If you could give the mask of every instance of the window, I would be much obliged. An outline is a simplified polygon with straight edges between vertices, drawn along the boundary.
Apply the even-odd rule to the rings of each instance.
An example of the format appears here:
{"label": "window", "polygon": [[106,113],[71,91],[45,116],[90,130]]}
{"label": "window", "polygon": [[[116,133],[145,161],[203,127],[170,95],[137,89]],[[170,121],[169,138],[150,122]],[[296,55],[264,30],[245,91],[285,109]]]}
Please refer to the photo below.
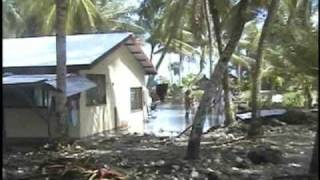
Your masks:
{"label": "window", "polygon": [[130,89],[131,97],[131,110],[138,110],[142,109],[142,88],[140,87],[136,88],[132,88]]}
{"label": "window", "polygon": [[13,87],[5,87],[3,92],[4,102],[4,106],[7,107],[23,108],[30,107],[47,107],[48,105],[48,90],[40,86],[24,86],[20,87],[17,86]]}
{"label": "window", "polygon": [[91,106],[98,105],[106,104],[106,80],[105,75],[95,74],[88,74],[87,77],[89,79],[95,83],[96,85],[96,87],[89,89],[86,93],[86,102],[87,106]]}

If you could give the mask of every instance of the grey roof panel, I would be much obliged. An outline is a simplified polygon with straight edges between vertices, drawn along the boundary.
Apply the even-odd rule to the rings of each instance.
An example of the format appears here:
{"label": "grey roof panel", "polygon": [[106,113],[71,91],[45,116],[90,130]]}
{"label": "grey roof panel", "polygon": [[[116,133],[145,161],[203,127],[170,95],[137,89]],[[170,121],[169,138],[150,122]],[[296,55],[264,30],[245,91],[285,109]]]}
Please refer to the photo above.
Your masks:
{"label": "grey roof panel", "polygon": [[[34,66],[56,66],[56,41],[55,36],[45,36],[43,37],[21,38],[3,39],[3,67],[11,67]],[[89,34],[73,35],[67,36],[66,40],[67,44],[67,65],[86,65],[90,64],[106,52],[107,52],[131,35],[131,33],[126,32],[124,33],[117,33],[95,34]]]}
{"label": "grey roof panel", "polygon": [[[66,94],[67,96],[71,96],[85,91],[94,87],[96,87],[96,84],[85,77],[81,76],[71,76],[66,79]],[[45,83],[50,85],[54,87],[55,88],[57,88],[56,84],[56,80],[48,80],[50,81],[46,81]]]}
{"label": "grey roof panel", "polygon": [[46,78],[42,77],[28,77],[28,76],[26,77],[18,75],[19,76],[14,75],[12,76],[7,76],[2,78],[3,82],[2,84],[5,85],[9,85],[26,84],[32,84],[41,82],[46,80]]}
{"label": "grey roof panel", "polygon": [[[3,78],[3,84],[6,85],[31,84],[40,83],[44,83],[49,85],[57,89],[56,82],[56,75],[54,74],[39,74],[35,75],[15,75],[4,77]],[[88,79],[86,77],[77,75],[67,74],[66,83],[66,96],[70,96],[83,92],[96,86],[96,84]]]}

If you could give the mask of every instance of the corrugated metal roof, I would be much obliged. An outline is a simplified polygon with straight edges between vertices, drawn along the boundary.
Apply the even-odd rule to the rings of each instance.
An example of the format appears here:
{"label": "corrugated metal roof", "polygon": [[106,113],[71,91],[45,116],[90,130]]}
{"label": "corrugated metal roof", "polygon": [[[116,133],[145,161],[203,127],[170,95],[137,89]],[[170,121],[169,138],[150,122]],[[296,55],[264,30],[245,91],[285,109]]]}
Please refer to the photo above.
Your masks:
{"label": "corrugated metal roof", "polygon": [[[96,84],[85,77],[81,76],[71,76],[66,79],[66,95],[69,96],[70,96],[83,92],[96,86]],[[56,84],[56,80],[54,79],[55,80],[50,80],[45,82],[45,83],[50,85],[54,87],[55,88],[57,88]]]}
{"label": "corrugated metal roof", "polygon": [[[43,37],[21,38],[7,39],[3,39],[3,67],[12,67],[35,66],[56,66],[56,40],[55,36],[45,36]],[[117,33],[95,34],[70,35],[66,37],[67,44],[67,65],[86,65],[90,64],[102,55],[110,50],[115,46],[132,34],[125,31],[125,33]]]}
{"label": "corrugated metal roof", "polygon": [[[7,85],[22,84],[35,83],[43,81],[51,80],[55,80],[56,79],[56,75],[54,74],[38,74],[32,75],[26,74],[28,75],[10,75],[3,77],[3,85]],[[65,75],[68,77],[72,75],[70,74]]]}
{"label": "corrugated metal roof", "polygon": [[[57,89],[56,82],[56,75],[54,74],[39,74],[35,75],[15,75],[4,77],[3,78],[3,84],[6,85],[12,85],[29,84],[42,83],[47,84]],[[66,96],[70,96],[83,92],[96,86],[96,84],[85,77],[83,76],[68,74],[66,80]]]}
{"label": "corrugated metal roof", "polygon": [[25,77],[9,76],[5,76],[7,77],[3,77],[3,85],[8,85],[25,84],[32,84],[42,82],[46,80],[46,78],[42,77]]}

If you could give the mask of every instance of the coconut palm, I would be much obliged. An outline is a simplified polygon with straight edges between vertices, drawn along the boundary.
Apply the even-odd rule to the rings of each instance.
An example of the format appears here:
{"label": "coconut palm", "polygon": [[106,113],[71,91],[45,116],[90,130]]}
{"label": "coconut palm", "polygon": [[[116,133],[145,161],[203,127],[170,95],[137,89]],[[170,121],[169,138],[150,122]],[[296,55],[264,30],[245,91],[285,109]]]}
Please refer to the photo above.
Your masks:
{"label": "coconut palm", "polygon": [[57,80],[57,88],[62,92],[57,94],[56,101],[56,106],[58,116],[57,118],[60,132],[60,136],[62,137],[66,136],[67,131],[66,120],[66,112],[67,112],[65,104],[66,104],[66,75],[67,71],[66,66],[66,18],[68,12],[67,7],[67,2],[63,0],[56,0],[56,25],[55,23],[57,35],[56,36],[56,56],[57,64],[56,68]]}
{"label": "coconut palm", "polygon": [[[66,33],[69,34],[85,33],[104,32],[119,30],[124,30],[136,32],[143,32],[142,28],[134,23],[131,19],[130,13],[134,12],[133,7],[123,7],[121,2],[117,1],[95,0],[67,0],[67,5],[68,13],[66,16]],[[17,30],[16,35],[17,37],[26,36],[55,35],[55,21],[56,7],[55,0],[26,0],[22,1],[16,0],[7,0],[8,12],[15,12],[10,9],[18,11],[15,14],[20,16],[22,22],[20,27],[17,26],[13,27]],[[7,13],[10,18],[10,13]]]}
{"label": "coconut palm", "polygon": [[265,40],[267,37],[269,32],[270,24],[272,21],[277,11],[279,5],[279,1],[277,0],[272,0],[270,5],[268,9],[268,14],[263,26],[257,50],[256,60],[253,71],[252,80],[252,116],[250,129],[248,133],[249,136],[254,136],[259,135],[262,133],[261,129],[261,125],[259,121],[258,120],[260,116],[260,110],[259,112],[260,105],[260,101],[259,96],[258,94],[260,90],[261,76],[261,69],[263,58],[265,42]]}
{"label": "coconut palm", "polygon": [[219,85],[221,82],[222,78],[221,76],[227,68],[229,60],[237,45],[242,33],[245,24],[247,20],[247,13],[246,15],[248,4],[248,0],[241,0],[238,5],[238,8],[235,14],[238,20],[233,26],[233,30],[228,34],[230,38],[220,57],[220,58],[213,73],[214,78],[210,79],[210,82],[202,97],[197,111],[195,115],[189,140],[188,144],[187,155],[187,159],[195,159],[199,157],[201,136],[205,119],[205,115],[210,105],[212,100],[217,97],[219,90]]}

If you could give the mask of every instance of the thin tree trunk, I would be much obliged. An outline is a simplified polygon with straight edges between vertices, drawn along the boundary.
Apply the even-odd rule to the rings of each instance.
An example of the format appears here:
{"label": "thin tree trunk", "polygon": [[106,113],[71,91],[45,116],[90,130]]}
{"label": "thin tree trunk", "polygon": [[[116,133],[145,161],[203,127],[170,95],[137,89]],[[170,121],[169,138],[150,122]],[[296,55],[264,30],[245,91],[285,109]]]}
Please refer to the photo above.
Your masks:
{"label": "thin tree trunk", "polygon": [[[181,53],[182,51],[182,44],[180,44],[179,47],[180,51],[179,58],[179,83],[180,87],[182,84],[181,71],[182,67],[181,69],[183,61],[184,57],[185,56]],[[183,38],[183,31],[180,32],[180,37],[179,37],[182,42]]]}
{"label": "thin tree trunk", "polygon": [[238,71],[238,84],[240,88],[241,78],[241,65],[240,64],[236,65],[239,67],[237,67]]}
{"label": "thin tree trunk", "polygon": [[7,148],[7,142],[6,144],[7,140],[6,125],[5,120],[7,119],[3,117],[2,119],[3,123],[2,121],[3,129],[3,139],[2,137],[3,141],[3,147],[2,145],[3,149],[2,147],[3,152],[6,152]]}
{"label": "thin tree trunk", "polygon": [[154,48],[155,50],[155,44],[152,43],[151,46],[150,58],[150,62],[152,62],[153,58]]}
{"label": "thin tree trunk", "polygon": [[318,134],[319,136],[319,128],[317,128],[317,133],[315,139],[314,147],[313,150],[312,157],[309,170],[309,173],[317,176],[318,177],[319,172],[318,159],[319,143]]}
{"label": "thin tree trunk", "polygon": [[263,134],[263,132],[261,128],[261,124],[259,120],[260,116],[260,110],[259,112],[260,104],[260,98],[259,94],[261,83],[261,66],[263,58],[263,51],[265,43],[265,40],[269,32],[270,26],[270,24],[274,16],[275,15],[279,5],[279,0],[272,0],[272,1],[268,9],[268,14],[262,29],[262,32],[260,37],[257,51],[256,62],[253,69],[252,90],[252,120],[250,128],[248,134],[250,136],[255,136]]}
{"label": "thin tree trunk", "polygon": [[198,159],[200,152],[200,145],[201,137],[206,116],[206,112],[208,108],[211,104],[213,99],[217,98],[217,94],[219,90],[218,86],[221,82],[223,73],[226,69],[230,58],[236,47],[242,34],[243,29],[246,21],[246,14],[245,14],[248,3],[248,0],[241,0],[240,3],[238,14],[239,19],[236,23],[232,32],[230,39],[219,60],[213,73],[212,77],[216,77],[211,79],[210,78],[210,82],[207,87],[202,97],[196,113],[194,117],[191,133],[189,139],[186,158],[189,159]]}
{"label": "thin tree trunk", "polygon": [[[164,58],[167,53],[168,49],[168,47],[170,44],[172,40],[172,36],[169,36],[169,37],[165,45],[162,53],[159,59],[159,60],[156,65],[156,70],[157,72]],[[152,82],[153,80],[154,82],[155,75],[150,75],[148,79],[147,86],[148,87],[150,87]]]}
{"label": "thin tree trunk", "polygon": [[180,54],[179,61],[179,86],[183,85],[182,84],[182,69],[184,57],[184,55]]}
{"label": "thin tree trunk", "polygon": [[230,96],[229,81],[229,76],[228,71],[225,71],[223,77],[224,75],[223,79],[222,84],[224,92],[224,97],[223,95],[224,101],[224,110],[225,120],[224,125],[227,126],[233,123],[234,121],[233,114],[231,106]]}
{"label": "thin tree trunk", "polygon": [[203,45],[201,45],[201,49],[200,62],[200,69],[199,74],[203,71],[205,60],[205,46]]}
{"label": "thin tree trunk", "polygon": [[[158,70],[167,52],[168,52],[169,46],[171,43],[171,42],[176,35],[178,27],[180,27],[181,17],[181,13],[183,12],[184,6],[187,4],[182,2],[184,1],[178,2],[180,2],[176,7],[175,9],[177,13],[173,20],[172,18],[171,24],[172,23],[170,27],[171,31],[170,30],[168,38],[164,46],[164,49],[160,58],[156,65],[156,70]],[[154,80],[155,76],[153,75],[154,76],[149,76],[147,84],[147,87],[149,87],[151,86],[151,82]]]}
{"label": "thin tree trunk", "polygon": [[66,21],[67,1],[63,0],[56,0],[56,49],[57,67],[56,71],[57,75],[57,87],[61,92],[62,93],[58,93],[56,100],[57,108],[57,117],[60,131],[59,134],[61,137],[65,136],[67,132],[66,115],[67,111],[66,106],[66,75],[67,71],[66,64],[66,33],[65,31]]}
{"label": "thin tree trunk", "polygon": [[311,94],[309,85],[305,85],[304,91],[305,101],[305,107],[306,109],[310,109],[312,105],[312,96]]}
{"label": "thin tree trunk", "polygon": [[[208,36],[209,44],[208,46],[209,50],[209,73],[211,76],[213,68],[213,61],[212,57],[213,53],[213,45],[212,36],[213,38],[212,31],[211,32],[212,25],[210,19],[210,14],[209,10],[210,11],[208,7],[209,7],[208,2],[209,4],[208,0],[205,0],[204,5],[205,18],[207,25]],[[212,77],[208,77],[210,78]]]}
{"label": "thin tree trunk", "polygon": [[[234,119],[232,115],[233,114],[231,106],[231,103],[229,95],[230,90],[229,85],[229,80],[228,69],[227,67],[223,75],[224,76],[223,79],[222,84],[224,85],[222,86],[224,93],[224,104],[225,122],[225,126],[229,126],[228,125],[233,123],[234,121]],[[211,10],[214,26],[215,34],[218,47],[219,56],[221,57],[222,56],[222,52],[223,46],[222,48],[221,31],[219,16],[218,10],[216,9],[215,2],[216,1],[212,0],[211,3]]]}
{"label": "thin tree trunk", "polygon": [[169,48],[168,48],[171,43],[171,42],[173,38],[174,37],[170,36],[167,41],[164,47],[164,49],[162,53],[160,58],[159,59],[159,60],[156,65],[156,70],[158,70],[160,66],[161,65],[164,58],[167,53]]}

